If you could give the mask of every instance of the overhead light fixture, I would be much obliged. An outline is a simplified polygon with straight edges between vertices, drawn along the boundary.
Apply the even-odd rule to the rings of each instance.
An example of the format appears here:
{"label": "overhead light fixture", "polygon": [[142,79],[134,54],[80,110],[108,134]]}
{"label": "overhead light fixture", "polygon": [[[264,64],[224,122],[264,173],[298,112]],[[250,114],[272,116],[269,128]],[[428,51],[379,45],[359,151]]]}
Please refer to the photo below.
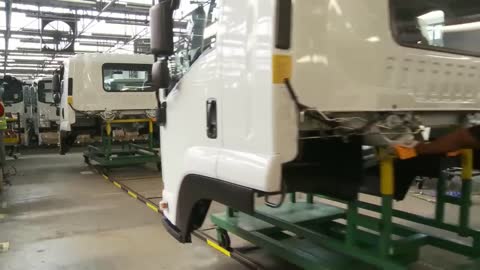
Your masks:
{"label": "overhead light fixture", "polygon": [[61,2],[77,3],[86,4],[95,5],[96,3],[91,1],[85,0],[58,0]]}
{"label": "overhead light fixture", "polygon": [[444,33],[451,32],[456,32],[475,31],[480,30],[480,20],[479,22],[475,22],[462,24],[452,25],[443,26],[442,29]]}

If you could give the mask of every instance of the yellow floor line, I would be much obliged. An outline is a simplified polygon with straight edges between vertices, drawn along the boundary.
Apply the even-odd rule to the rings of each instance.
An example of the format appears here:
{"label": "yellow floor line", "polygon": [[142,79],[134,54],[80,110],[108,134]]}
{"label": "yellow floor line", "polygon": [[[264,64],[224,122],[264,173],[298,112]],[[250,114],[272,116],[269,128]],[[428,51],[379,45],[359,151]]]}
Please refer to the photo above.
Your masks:
{"label": "yellow floor line", "polygon": [[229,257],[231,257],[231,253],[227,250],[220,246],[216,243],[208,239],[207,240],[207,244],[209,245],[218,251],[225,255]]}

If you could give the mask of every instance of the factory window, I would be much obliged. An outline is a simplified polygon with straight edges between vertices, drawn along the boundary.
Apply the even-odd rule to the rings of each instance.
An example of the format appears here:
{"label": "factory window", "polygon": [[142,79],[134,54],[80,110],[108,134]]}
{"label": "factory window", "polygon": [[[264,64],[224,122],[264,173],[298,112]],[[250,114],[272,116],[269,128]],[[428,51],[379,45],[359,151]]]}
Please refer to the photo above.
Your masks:
{"label": "factory window", "polygon": [[44,103],[53,104],[54,102],[53,95],[52,82],[50,81],[39,81],[38,84],[38,88],[37,93],[38,97],[38,101]]}
{"label": "factory window", "polygon": [[480,55],[480,20],[480,6],[477,1],[467,0],[460,0],[456,1],[442,0],[421,1],[415,0],[391,0],[391,5],[393,24],[393,32],[396,39],[401,45],[425,49],[442,51],[468,55]]}
{"label": "factory window", "polygon": [[109,63],[104,64],[102,69],[103,73],[103,86],[105,91],[110,92],[140,92],[153,91],[151,80],[151,70],[152,66],[148,64],[129,64]]}

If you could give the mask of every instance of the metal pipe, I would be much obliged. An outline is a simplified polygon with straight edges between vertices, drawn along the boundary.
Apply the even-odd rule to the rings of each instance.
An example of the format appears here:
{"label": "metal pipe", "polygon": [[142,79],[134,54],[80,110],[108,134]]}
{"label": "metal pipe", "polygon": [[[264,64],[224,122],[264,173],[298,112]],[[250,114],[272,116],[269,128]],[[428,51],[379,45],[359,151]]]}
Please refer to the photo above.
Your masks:
{"label": "metal pipe", "polygon": [[5,45],[4,64],[4,76],[6,75],[7,65],[8,54],[9,44],[9,39],[11,35],[11,23],[12,5],[12,1],[14,0],[5,0],[6,23],[5,41]]}
{"label": "metal pipe", "polygon": [[108,4],[104,6],[104,7],[97,15],[94,19],[89,22],[89,24],[83,28],[80,32],[80,33],[77,34],[75,38],[76,38],[85,32],[90,26],[94,21],[98,20],[98,19],[103,12],[105,11],[117,1],[118,0],[111,0]]}

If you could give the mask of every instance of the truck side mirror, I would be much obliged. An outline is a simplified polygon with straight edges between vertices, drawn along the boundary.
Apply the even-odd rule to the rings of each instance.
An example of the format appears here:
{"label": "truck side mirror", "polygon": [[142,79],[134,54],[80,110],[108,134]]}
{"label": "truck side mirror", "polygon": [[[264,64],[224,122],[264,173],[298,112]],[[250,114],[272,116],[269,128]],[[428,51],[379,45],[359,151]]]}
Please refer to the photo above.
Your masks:
{"label": "truck side mirror", "polygon": [[53,96],[53,100],[55,104],[59,104],[61,101],[61,97],[59,93],[54,93]]}
{"label": "truck side mirror", "polygon": [[59,94],[61,89],[60,85],[60,75],[56,72],[55,72],[52,78],[52,89],[54,94]]}
{"label": "truck side mirror", "polygon": [[177,0],[160,0],[157,4],[150,8],[150,16],[151,50],[152,54],[156,56],[169,56],[174,53],[173,30],[173,12],[176,7]]}
{"label": "truck side mirror", "polygon": [[152,69],[152,84],[155,90],[169,88],[170,82],[170,73],[168,65],[168,62],[164,60],[160,61],[158,61],[153,64]]}

